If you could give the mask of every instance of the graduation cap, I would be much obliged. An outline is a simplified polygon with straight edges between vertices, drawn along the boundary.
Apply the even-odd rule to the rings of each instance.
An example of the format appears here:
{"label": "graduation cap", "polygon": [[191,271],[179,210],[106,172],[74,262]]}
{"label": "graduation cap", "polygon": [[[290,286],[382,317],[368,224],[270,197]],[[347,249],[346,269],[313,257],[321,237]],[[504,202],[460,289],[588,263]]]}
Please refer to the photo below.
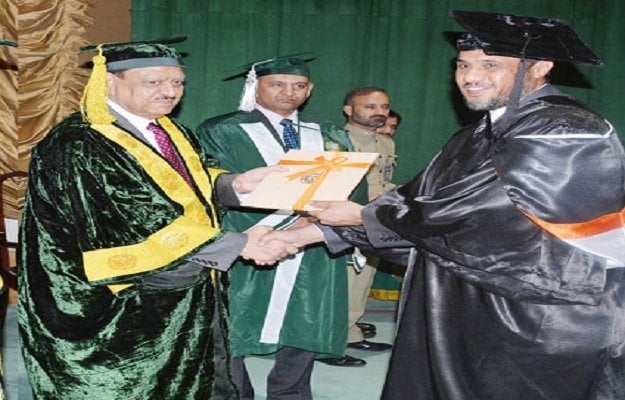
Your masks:
{"label": "graduation cap", "polygon": [[246,75],[245,83],[238,109],[242,111],[250,112],[254,109],[256,93],[258,84],[258,77],[277,74],[286,75],[295,75],[310,78],[310,70],[307,63],[315,59],[303,59],[298,57],[305,53],[296,54],[267,59],[248,64],[243,67],[247,72],[237,74],[225,79],[228,80]]}
{"label": "graduation cap", "polygon": [[184,67],[181,56],[170,44],[182,42],[188,37],[184,36],[175,36],[175,37],[150,40],[120,43],[108,43],[82,47],[82,51],[101,51],[106,60],[106,65],[107,71],[112,72],[135,68],[140,68],[158,66],[173,66]]}
{"label": "graduation cap", "polygon": [[459,11],[452,11],[451,16],[468,31],[456,43],[457,50],[464,50],[481,48],[486,54],[530,59],[601,65],[602,61],[581,40],[568,24],[564,21],[559,19],[530,17],[481,12]]}
{"label": "graduation cap", "polygon": [[169,38],[121,43],[108,43],[92,46],[81,47],[81,51],[95,51],[99,52],[93,58],[93,68],[88,82],[84,89],[80,104],[81,111],[84,120],[94,124],[111,124],[115,119],[109,112],[107,102],[107,79],[106,72],[117,72],[129,69],[163,66],[170,66],[183,67],[181,56],[170,44],[186,41],[186,36],[177,36]]}
{"label": "graduation cap", "polygon": [[264,59],[253,62],[247,63],[236,68],[237,72],[223,79],[225,81],[246,77],[253,68],[257,76],[261,76],[273,74],[288,74],[305,76],[310,78],[310,70],[307,64],[316,58],[310,57],[302,57],[310,53],[296,53],[287,55]]}
{"label": "graduation cap", "polygon": [[277,58],[255,64],[256,75],[260,77],[261,76],[276,74],[293,75],[304,76],[310,79],[310,70],[306,61],[295,57],[289,57],[287,58]]}
{"label": "graduation cap", "polygon": [[566,22],[558,19],[529,17],[480,12],[460,11],[452,11],[451,16],[469,32],[457,39],[456,46],[459,51],[475,49],[481,49],[487,54],[492,55],[513,57],[521,59],[508,100],[505,113],[501,118],[501,127],[507,127],[513,123],[515,114],[522,94],[526,65],[524,60],[528,59],[597,65],[602,65],[601,61],[579,38]]}

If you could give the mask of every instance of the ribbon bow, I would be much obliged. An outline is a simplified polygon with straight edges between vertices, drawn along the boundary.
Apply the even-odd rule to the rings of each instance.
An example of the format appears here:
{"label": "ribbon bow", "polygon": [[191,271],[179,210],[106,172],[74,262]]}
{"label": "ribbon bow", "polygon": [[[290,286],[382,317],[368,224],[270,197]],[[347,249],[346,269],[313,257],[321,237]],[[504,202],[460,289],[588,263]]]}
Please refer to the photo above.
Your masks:
{"label": "ribbon bow", "polygon": [[320,172],[313,180],[308,187],[300,197],[293,205],[293,210],[304,210],[305,205],[310,201],[317,190],[331,171],[339,171],[345,167],[358,168],[369,168],[370,164],[366,162],[347,162],[349,158],[345,156],[337,155],[330,159],[323,156],[315,157],[312,161],[308,160],[280,160],[278,165],[311,165],[312,167],[286,176],[290,180],[296,179]]}

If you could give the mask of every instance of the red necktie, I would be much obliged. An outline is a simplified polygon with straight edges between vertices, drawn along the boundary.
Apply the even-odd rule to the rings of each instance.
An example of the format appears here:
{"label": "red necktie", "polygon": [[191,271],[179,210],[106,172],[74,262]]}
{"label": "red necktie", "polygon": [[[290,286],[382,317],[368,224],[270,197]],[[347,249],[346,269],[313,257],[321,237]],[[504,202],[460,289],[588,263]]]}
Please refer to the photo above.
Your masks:
{"label": "red necktie", "polygon": [[192,181],[181,159],[173,145],[169,136],[166,131],[159,126],[153,123],[149,123],[147,129],[154,133],[156,141],[160,149],[162,154],[170,164],[185,180],[192,187]]}

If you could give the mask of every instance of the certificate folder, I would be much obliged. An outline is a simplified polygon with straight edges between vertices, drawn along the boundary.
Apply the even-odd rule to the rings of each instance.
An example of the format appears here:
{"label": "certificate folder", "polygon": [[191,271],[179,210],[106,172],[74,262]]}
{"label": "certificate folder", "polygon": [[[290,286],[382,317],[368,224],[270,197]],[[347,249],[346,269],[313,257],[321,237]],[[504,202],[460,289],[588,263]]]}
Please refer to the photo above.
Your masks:
{"label": "certificate folder", "polygon": [[347,200],[349,195],[363,178],[378,156],[378,153],[352,152],[317,151],[291,150],[277,163],[288,168],[287,172],[271,173],[242,201],[242,205],[248,207],[271,209],[306,211],[315,209],[306,203],[312,200],[336,201]]}

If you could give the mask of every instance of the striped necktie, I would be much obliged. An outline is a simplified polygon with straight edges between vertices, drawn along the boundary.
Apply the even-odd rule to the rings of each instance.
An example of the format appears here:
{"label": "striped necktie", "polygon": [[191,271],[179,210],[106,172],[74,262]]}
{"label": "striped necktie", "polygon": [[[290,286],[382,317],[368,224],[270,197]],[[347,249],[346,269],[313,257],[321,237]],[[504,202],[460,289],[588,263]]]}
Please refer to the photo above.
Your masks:
{"label": "striped necktie", "polygon": [[192,187],[192,181],[181,158],[174,147],[170,138],[166,131],[159,126],[153,123],[149,123],[147,129],[154,133],[156,141],[162,154],[170,164],[185,180]]}

